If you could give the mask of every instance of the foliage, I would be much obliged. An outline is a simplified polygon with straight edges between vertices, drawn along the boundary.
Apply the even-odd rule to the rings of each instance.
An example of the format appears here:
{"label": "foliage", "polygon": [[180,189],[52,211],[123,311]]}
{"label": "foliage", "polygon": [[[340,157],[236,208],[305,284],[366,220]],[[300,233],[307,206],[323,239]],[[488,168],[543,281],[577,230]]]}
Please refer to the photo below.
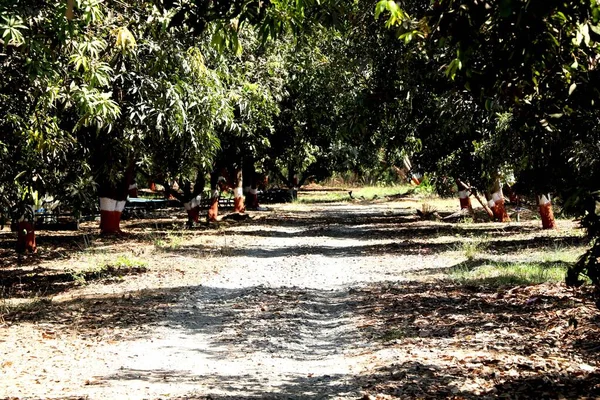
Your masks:
{"label": "foliage", "polygon": [[[424,22],[420,30],[432,55],[441,53],[446,76],[469,91],[478,108],[489,112],[489,116],[482,115],[488,128],[478,131],[472,141],[474,148],[471,154],[498,168],[491,176],[505,169],[516,175],[521,190],[536,193],[557,192],[568,207],[581,217],[592,238],[598,234],[593,195],[598,189],[597,147],[600,140],[597,119],[592,109],[600,100],[598,91],[594,88],[599,77],[596,62],[600,48],[598,41],[600,9],[596,2],[582,1],[554,2],[551,6],[541,0],[528,2],[506,1],[492,3],[442,0],[437,2],[418,17],[398,13],[388,1],[379,1],[377,9],[380,13],[387,10],[388,26],[417,25]],[[595,243],[592,248],[569,273],[568,283],[577,283],[577,274],[585,272],[595,284],[600,284]],[[445,163],[449,165],[465,158],[448,155]]]}
{"label": "foliage", "polygon": [[[566,263],[559,262],[549,265],[534,262],[526,263],[504,263],[491,261],[470,269],[468,264],[453,268],[449,273],[451,279],[463,284],[474,285],[482,285],[496,287],[522,285],[531,285],[552,282],[560,282],[564,280],[564,275],[567,270]],[[476,264],[479,262],[475,261],[471,264]]]}

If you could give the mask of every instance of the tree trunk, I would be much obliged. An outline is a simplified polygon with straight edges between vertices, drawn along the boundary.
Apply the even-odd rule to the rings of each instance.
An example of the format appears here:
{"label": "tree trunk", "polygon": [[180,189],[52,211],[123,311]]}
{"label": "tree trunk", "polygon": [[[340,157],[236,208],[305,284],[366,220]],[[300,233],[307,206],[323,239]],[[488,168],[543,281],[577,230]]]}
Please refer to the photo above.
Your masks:
{"label": "tree trunk", "polygon": [[75,0],[67,0],[67,5],[65,15],[66,19],[70,21],[73,19],[74,15],[74,8]]}
{"label": "tree trunk", "polygon": [[461,210],[466,209],[471,210],[472,206],[469,194],[470,193],[466,190],[462,190],[458,192]]}
{"label": "tree trunk", "polygon": [[235,170],[235,179],[234,186],[235,184],[234,193],[234,212],[239,213],[245,213],[244,201],[243,190],[243,175],[242,168],[240,167]]}
{"label": "tree trunk", "polygon": [[542,224],[543,229],[556,229],[556,224],[553,212],[551,200],[549,194],[538,196],[538,200],[539,208]]}
{"label": "tree trunk", "polygon": [[135,164],[133,157],[129,162],[122,181],[118,185],[114,186],[108,181],[100,184],[99,192],[101,216],[100,225],[101,234],[110,235],[121,234],[120,223],[122,213],[125,207],[130,185],[133,180]]}
{"label": "tree trunk", "polygon": [[253,162],[249,162],[246,166],[244,174],[246,180],[249,184],[244,188],[245,198],[245,207],[248,209],[259,209],[258,196],[258,176],[255,169]]}
{"label": "tree trunk", "polygon": [[28,212],[24,212],[19,219],[17,225],[17,242],[16,249],[17,253],[22,254],[28,252],[35,253],[37,249],[36,245],[33,212],[33,206],[24,206],[29,207],[30,211]]}
{"label": "tree trunk", "polygon": [[107,197],[100,197],[100,209],[101,213],[100,228],[102,234],[108,235],[121,234],[120,223],[122,212],[126,204],[126,200],[120,200]]}
{"label": "tree trunk", "polygon": [[200,170],[197,174],[196,183],[195,181],[193,190],[194,191],[190,190],[190,185],[188,184],[184,187],[184,191],[183,204],[186,211],[188,215],[188,219],[187,226],[192,227],[194,222],[198,223],[199,221],[201,199],[205,184],[205,180],[204,175]]}
{"label": "tree trunk", "polygon": [[470,198],[469,188],[459,180],[456,181],[459,190],[458,192],[461,209],[465,209],[472,210],[472,206]]}
{"label": "tree trunk", "polygon": [[290,193],[292,200],[297,200],[298,193],[299,187],[299,181],[297,173],[292,176],[291,182],[293,186],[290,189]]}
{"label": "tree trunk", "polygon": [[494,185],[494,191],[491,196],[490,207],[494,214],[495,220],[499,222],[510,222],[510,219],[507,213],[505,206],[504,196],[502,190],[502,185],[498,178]]}
{"label": "tree trunk", "polygon": [[198,197],[193,199],[188,202],[184,203],[184,207],[187,213],[188,217],[188,226],[192,226],[194,222],[197,223],[199,222],[199,218],[200,210],[199,206],[200,204],[201,196]]}
{"label": "tree trunk", "polygon": [[134,183],[130,185],[129,184],[128,195],[131,198],[138,198],[138,190],[137,185],[138,184]]}
{"label": "tree trunk", "polygon": [[217,222],[218,213],[219,189],[219,177],[220,175],[218,170],[214,170],[216,171],[211,172],[211,204],[209,208],[207,218],[209,222]]}

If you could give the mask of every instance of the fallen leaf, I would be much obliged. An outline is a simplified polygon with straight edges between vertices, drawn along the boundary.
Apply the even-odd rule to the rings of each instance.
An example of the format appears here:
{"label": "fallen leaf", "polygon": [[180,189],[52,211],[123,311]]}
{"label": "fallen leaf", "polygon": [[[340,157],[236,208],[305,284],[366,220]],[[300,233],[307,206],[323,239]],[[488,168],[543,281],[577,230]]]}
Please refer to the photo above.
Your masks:
{"label": "fallen leaf", "polygon": [[579,365],[580,369],[581,369],[587,372],[593,372],[597,369],[596,368],[587,364],[581,364]]}
{"label": "fallen leaf", "polygon": [[42,337],[45,339],[51,339],[55,338],[55,332],[53,331],[46,331],[42,332]]}

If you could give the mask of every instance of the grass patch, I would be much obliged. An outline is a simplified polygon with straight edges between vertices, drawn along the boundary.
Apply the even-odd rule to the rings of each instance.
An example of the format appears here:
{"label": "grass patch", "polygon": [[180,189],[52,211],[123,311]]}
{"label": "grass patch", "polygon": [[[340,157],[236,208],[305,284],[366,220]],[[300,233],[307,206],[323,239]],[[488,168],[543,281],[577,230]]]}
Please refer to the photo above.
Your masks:
{"label": "grass patch", "polygon": [[183,232],[170,231],[164,236],[158,236],[153,239],[153,243],[156,249],[164,251],[171,251],[178,250],[183,244],[186,238]]}
{"label": "grass patch", "polygon": [[461,284],[476,285],[484,285],[496,287],[503,286],[531,285],[545,283],[556,283],[563,282],[569,263],[561,261],[545,262],[524,262],[520,263],[500,262],[485,262],[478,260],[472,260],[464,263],[451,269],[448,274],[449,278]]}
{"label": "grass patch", "polygon": [[382,187],[372,186],[356,189],[358,190],[353,191],[353,197],[363,197],[367,200],[372,200],[385,197],[390,197],[402,195],[407,194],[413,187],[405,185],[398,186],[392,186]]}
{"label": "grass patch", "polygon": [[329,203],[344,202],[348,202],[352,200],[349,195],[347,191],[329,191],[327,192],[300,192],[298,195],[298,199],[295,201],[299,203],[310,204]]}
{"label": "grass patch", "polygon": [[467,259],[469,261],[475,260],[480,254],[486,250],[489,245],[487,241],[481,238],[478,238],[473,240],[469,241],[462,242],[459,246],[459,250]]}
{"label": "grass patch", "polygon": [[[414,189],[410,186],[404,185],[400,186],[371,186],[359,188],[348,188],[344,190],[334,191],[300,191],[297,202],[301,203],[312,204],[342,202],[349,202],[355,200],[364,200],[369,201],[403,195]],[[351,191],[352,197],[349,195]]]}
{"label": "grass patch", "polygon": [[147,272],[147,262],[142,260],[124,255],[122,255],[117,257],[114,261],[107,261],[92,269],[78,271],[72,270],[67,272],[78,285],[85,285],[91,281],[102,280],[111,280],[118,281],[123,280],[123,276],[138,274]]}
{"label": "grass patch", "polygon": [[405,331],[402,329],[392,329],[384,332],[380,339],[383,342],[389,342],[391,341],[404,339],[407,335]]}

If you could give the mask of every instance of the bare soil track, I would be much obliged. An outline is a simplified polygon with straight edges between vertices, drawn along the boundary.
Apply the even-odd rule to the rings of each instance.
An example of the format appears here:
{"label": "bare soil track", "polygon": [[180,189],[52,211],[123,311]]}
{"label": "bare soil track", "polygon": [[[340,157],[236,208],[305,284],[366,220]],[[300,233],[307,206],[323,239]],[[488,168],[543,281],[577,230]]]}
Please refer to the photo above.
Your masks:
{"label": "bare soil track", "polygon": [[[97,238],[95,226],[84,226],[80,232],[41,233],[38,240],[40,252],[17,265],[10,249],[13,243],[9,232],[0,230],[0,399],[48,398],[53,399],[252,399],[533,398],[597,398],[600,394],[599,354],[600,348],[600,319],[586,290],[574,292],[559,284],[490,287],[483,282],[462,286],[445,278],[451,268],[476,268],[479,262],[492,259],[508,264],[540,258],[544,253],[577,249],[585,244],[570,221],[561,221],[559,231],[542,232],[537,221],[514,224],[450,224],[421,221],[414,214],[415,203],[396,202],[274,206],[271,211],[253,214],[253,220],[182,230],[185,215],[168,213],[151,220],[136,220],[125,223],[126,238]],[[490,242],[474,260],[466,260],[460,245],[476,239]]]}

